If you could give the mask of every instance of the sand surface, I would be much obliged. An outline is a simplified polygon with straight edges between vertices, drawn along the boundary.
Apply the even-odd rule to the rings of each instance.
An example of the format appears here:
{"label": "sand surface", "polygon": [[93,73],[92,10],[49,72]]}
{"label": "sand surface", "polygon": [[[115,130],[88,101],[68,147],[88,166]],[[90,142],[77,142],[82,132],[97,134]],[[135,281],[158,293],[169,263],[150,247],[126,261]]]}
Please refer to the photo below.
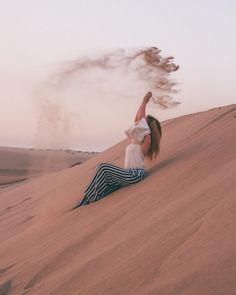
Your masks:
{"label": "sand surface", "polygon": [[85,188],[93,175],[96,165],[102,161],[122,166],[127,139],[95,156],[81,165],[27,180],[5,191],[0,191],[0,294],[32,295],[43,294],[68,295],[72,294],[87,295],[211,295],[236,295],[236,181],[236,104],[168,120],[162,123],[163,135],[160,155],[155,162],[145,164],[150,174],[143,182],[117,191],[96,203],[70,211],[71,206],[82,197]]}

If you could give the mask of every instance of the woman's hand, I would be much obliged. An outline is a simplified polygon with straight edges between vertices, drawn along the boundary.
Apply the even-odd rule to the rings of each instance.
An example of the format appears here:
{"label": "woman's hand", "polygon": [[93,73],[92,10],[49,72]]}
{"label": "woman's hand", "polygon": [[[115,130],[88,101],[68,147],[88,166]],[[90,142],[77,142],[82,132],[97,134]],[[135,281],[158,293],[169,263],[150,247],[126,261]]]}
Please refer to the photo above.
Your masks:
{"label": "woman's hand", "polygon": [[134,122],[137,123],[144,117],[145,117],[146,107],[146,106],[148,102],[152,96],[152,92],[150,90],[144,97],[142,102],[136,114]]}
{"label": "woman's hand", "polygon": [[152,92],[150,91],[146,93],[143,99],[147,104],[152,96]]}

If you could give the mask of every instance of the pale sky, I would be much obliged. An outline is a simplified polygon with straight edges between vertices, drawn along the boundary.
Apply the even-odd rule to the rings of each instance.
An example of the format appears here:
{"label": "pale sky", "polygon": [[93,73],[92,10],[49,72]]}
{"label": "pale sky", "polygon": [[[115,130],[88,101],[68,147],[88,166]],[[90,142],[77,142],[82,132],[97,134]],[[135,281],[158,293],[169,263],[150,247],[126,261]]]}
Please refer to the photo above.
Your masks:
{"label": "pale sky", "polygon": [[[1,64],[0,71],[0,146],[50,146],[47,138],[42,136],[43,130],[37,130],[38,119],[33,96],[46,77],[65,61],[76,59],[83,55],[91,56],[99,50],[132,49],[153,46],[159,47],[164,55],[174,55],[176,63],[180,65],[180,69],[174,76],[180,83],[180,91],[174,98],[182,103],[176,108],[168,110],[161,110],[150,104],[147,111],[162,120],[215,107],[236,103],[236,84],[234,80],[236,64],[235,54],[236,50],[236,2],[232,0],[200,0],[196,1],[186,0],[171,1],[147,0],[32,0],[0,0],[0,37],[1,43],[0,60]],[[134,115],[144,93],[139,93],[134,97],[112,101],[112,93],[109,98],[97,97],[95,101],[88,97],[88,89],[85,95],[75,89],[72,96],[72,90],[60,98],[60,104],[71,111],[73,119],[70,132],[61,136],[61,140],[56,142],[54,147],[71,148],[81,150],[103,150],[125,138],[124,129],[132,123]],[[95,92],[91,83],[91,94]]]}

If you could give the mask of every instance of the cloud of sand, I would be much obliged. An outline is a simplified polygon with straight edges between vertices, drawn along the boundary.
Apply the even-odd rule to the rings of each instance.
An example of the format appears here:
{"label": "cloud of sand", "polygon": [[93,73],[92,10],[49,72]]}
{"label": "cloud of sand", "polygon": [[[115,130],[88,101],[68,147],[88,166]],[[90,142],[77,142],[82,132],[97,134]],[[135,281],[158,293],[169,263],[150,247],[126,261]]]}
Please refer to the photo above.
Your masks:
{"label": "cloud of sand", "polygon": [[[86,72],[100,70],[100,74],[106,72],[112,76],[115,72],[120,71],[124,74],[123,79],[124,85],[126,79],[132,77],[134,83],[129,85],[130,88],[136,87],[136,83],[141,84],[145,88],[152,91],[153,95],[152,99],[155,104],[162,108],[167,108],[175,106],[181,102],[174,101],[170,94],[179,92],[175,87],[178,83],[169,77],[171,73],[178,70],[179,66],[173,63],[173,56],[163,57],[160,55],[161,50],[155,47],[151,47],[132,52],[127,52],[123,49],[104,54],[95,58],[87,57],[80,58],[64,64],[64,69],[57,73],[53,76],[51,82],[58,86],[64,85],[72,79],[77,79],[78,83],[83,74]],[[116,84],[115,80],[110,84]]]}
{"label": "cloud of sand", "polygon": [[[30,160],[30,163],[28,171],[30,176],[31,171],[37,171],[41,174],[53,171],[57,165],[57,155],[51,150],[58,149],[68,149],[69,144],[70,130],[71,130],[75,113],[71,111],[61,99],[61,94],[57,87],[46,81],[36,89],[33,94],[33,101],[35,106],[37,119],[36,130],[32,145],[35,149],[47,149],[47,152],[41,153],[39,158],[32,153]],[[66,162],[66,154],[65,156],[65,164]],[[61,163],[63,160],[61,157]]]}
{"label": "cloud of sand", "polygon": [[35,136],[35,140],[34,145],[37,147],[42,147],[46,145],[49,148],[56,148],[56,146],[61,146],[66,145],[65,138],[69,136],[70,130],[74,115],[73,112],[69,111],[65,104],[60,101],[60,97],[57,88],[47,83],[36,92],[35,91],[34,101],[36,108],[38,118],[37,123],[37,128]]}
{"label": "cloud of sand", "polygon": [[[87,113],[95,113],[104,104],[109,105],[115,109],[114,105],[122,99],[136,97],[142,95],[147,91],[151,90],[153,94],[152,101],[160,108],[168,108],[176,106],[179,102],[173,100],[172,95],[177,92],[176,86],[177,82],[170,78],[170,74],[178,70],[179,66],[173,63],[173,56],[162,57],[161,50],[155,47],[150,47],[138,50],[115,50],[111,52],[96,54],[90,57],[83,57],[67,62],[61,64],[59,69],[54,72],[35,92],[33,97],[38,113],[38,125],[36,133],[34,146],[38,147],[57,148],[68,148],[70,133],[73,128],[74,122]],[[85,120],[89,118],[89,114],[76,130],[77,134],[83,132],[81,126],[87,125]],[[101,128],[103,123],[97,121],[97,125],[101,124]],[[73,111],[75,103],[77,111]]]}

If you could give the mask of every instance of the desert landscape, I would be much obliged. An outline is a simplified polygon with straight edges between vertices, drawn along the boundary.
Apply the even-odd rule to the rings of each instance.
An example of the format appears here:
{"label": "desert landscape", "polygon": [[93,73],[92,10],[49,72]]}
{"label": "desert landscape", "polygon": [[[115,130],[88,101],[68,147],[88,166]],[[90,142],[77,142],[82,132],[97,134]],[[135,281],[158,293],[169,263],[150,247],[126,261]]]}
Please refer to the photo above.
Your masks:
{"label": "desert landscape", "polygon": [[68,150],[47,150],[31,148],[0,147],[0,189],[10,186],[17,183],[39,175],[72,167],[81,164],[93,156],[96,152],[87,152]]}
{"label": "desert landscape", "polygon": [[[84,158],[81,164],[71,167],[79,161],[76,154],[68,153],[67,157],[57,152],[56,161],[29,161],[33,156],[20,149],[0,149],[0,279],[0,295],[44,294],[77,295],[229,295],[236,295],[236,236],[235,232],[236,212],[236,103],[167,120],[162,122],[163,134],[160,154],[154,162],[145,162],[149,176],[136,185],[123,188],[95,203],[71,211],[73,204],[79,200],[92,176],[98,163],[107,162],[123,166],[124,152],[128,140],[124,140],[101,153]],[[30,151],[36,154],[40,160],[40,151]],[[6,162],[7,157],[13,161]],[[35,165],[44,162],[43,166]]]}

